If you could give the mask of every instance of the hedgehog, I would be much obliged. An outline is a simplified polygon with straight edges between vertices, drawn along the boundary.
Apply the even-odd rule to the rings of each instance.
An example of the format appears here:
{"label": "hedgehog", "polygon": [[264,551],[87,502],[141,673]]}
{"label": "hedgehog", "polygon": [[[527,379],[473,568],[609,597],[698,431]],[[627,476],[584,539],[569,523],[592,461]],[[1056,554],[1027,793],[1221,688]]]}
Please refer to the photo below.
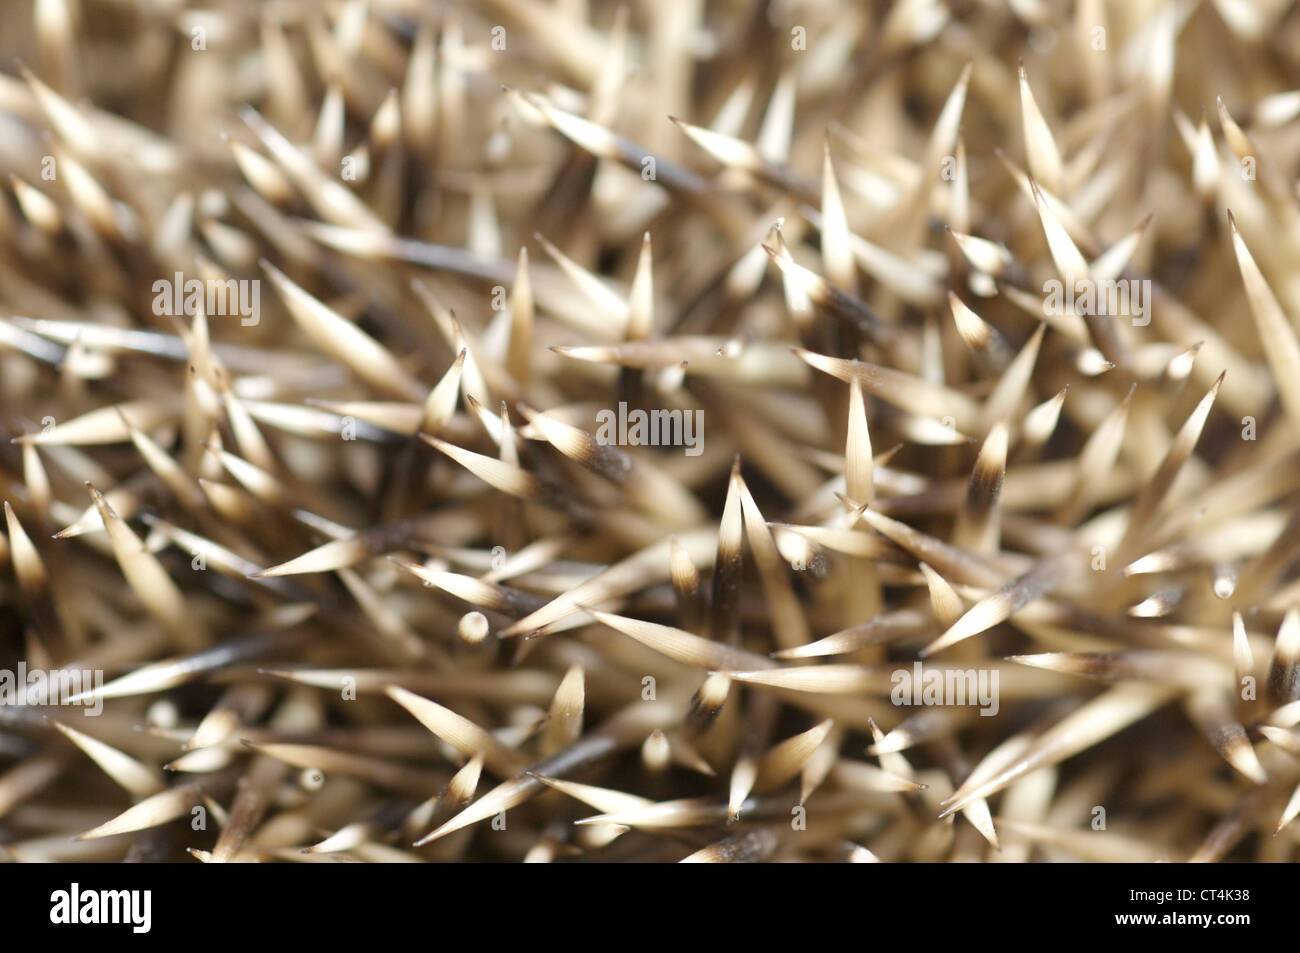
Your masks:
{"label": "hedgehog", "polygon": [[0,857],[12,862],[1004,862],[1293,861],[1300,833],[1300,189],[1300,15],[1289,2],[846,0],[501,0],[155,3],[37,0],[8,11],[0,59],[0,450]]}

